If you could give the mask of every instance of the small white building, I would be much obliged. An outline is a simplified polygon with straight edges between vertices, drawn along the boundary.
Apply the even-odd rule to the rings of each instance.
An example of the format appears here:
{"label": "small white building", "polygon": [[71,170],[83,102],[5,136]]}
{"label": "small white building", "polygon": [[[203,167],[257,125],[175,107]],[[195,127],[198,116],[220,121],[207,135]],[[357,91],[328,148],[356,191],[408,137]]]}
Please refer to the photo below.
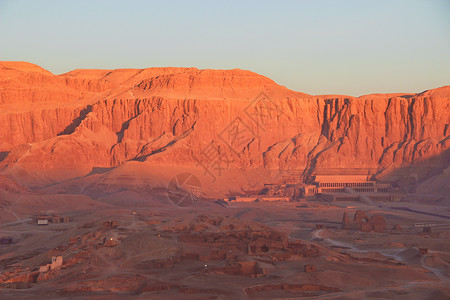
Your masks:
{"label": "small white building", "polygon": [[37,225],[48,225],[49,222],[48,219],[38,219],[37,221]]}

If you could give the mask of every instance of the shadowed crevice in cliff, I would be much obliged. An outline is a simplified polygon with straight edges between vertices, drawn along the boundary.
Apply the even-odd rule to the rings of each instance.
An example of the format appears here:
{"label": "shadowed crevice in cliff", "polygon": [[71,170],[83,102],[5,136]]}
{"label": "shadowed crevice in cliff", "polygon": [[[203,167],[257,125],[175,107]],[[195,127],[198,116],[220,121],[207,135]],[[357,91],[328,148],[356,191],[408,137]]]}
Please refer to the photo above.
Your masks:
{"label": "shadowed crevice in cliff", "polygon": [[77,128],[90,112],[92,112],[92,105],[88,105],[88,106],[80,111],[80,113],[79,117],[75,118],[70,125],[69,125],[61,132],[57,134],[58,136],[63,135],[68,135],[72,134],[75,130]]}
{"label": "shadowed crevice in cliff", "polygon": [[114,167],[93,167],[91,171],[91,172],[84,176],[85,177],[92,175],[99,174],[103,174],[108,172],[116,168]]}
{"label": "shadowed crevice in cliff", "polygon": [[325,103],[323,113],[323,122],[321,128],[321,135],[322,135],[328,138],[329,130],[329,122],[328,115],[329,105],[331,102],[331,100],[326,100]]}
{"label": "shadowed crevice in cliff", "polygon": [[415,135],[415,130],[414,113],[413,115],[414,109],[414,104],[416,103],[416,99],[414,98],[413,97],[408,107],[408,122],[407,126],[411,129],[405,133],[405,141],[408,137],[408,133],[410,137],[414,137]]}
{"label": "shadowed crevice in cliff", "polygon": [[117,137],[117,143],[121,143],[124,137],[124,132],[129,128],[129,124],[132,119],[131,119],[129,120],[128,120],[123,123],[120,131],[116,133]]}
{"label": "shadowed crevice in cliff", "polygon": [[329,149],[331,146],[320,151],[310,159],[308,166],[305,169],[302,175],[303,181],[308,182],[312,181],[312,179],[313,173],[317,171],[316,165],[317,167],[317,161],[321,154]]}
{"label": "shadowed crevice in cliff", "polygon": [[151,156],[165,151],[168,147],[173,146],[177,141],[175,140],[173,140],[166,145],[158,149],[154,150],[150,153],[145,155],[138,156],[132,159],[131,160],[131,161],[135,161],[144,162],[147,158]]}
{"label": "shadowed crevice in cliff", "polygon": [[[378,161],[378,165],[381,166],[383,160],[386,155],[388,155],[388,154],[391,150],[392,152],[397,151],[400,144],[396,143],[390,145],[386,147],[385,147]],[[394,150],[392,149],[396,147],[398,147]],[[383,144],[384,142],[384,137],[383,139]]]}
{"label": "shadowed crevice in cliff", "polygon": [[129,127],[130,123],[132,120],[137,118],[142,113],[138,113],[137,115],[124,122],[121,127],[121,130],[118,132],[116,132],[117,138],[117,142],[118,144],[121,143],[124,137],[125,130],[126,131]]}
{"label": "shadowed crevice in cliff", "polygon": [[157,149],[148,154],[141,155],[136,156],[135,158],[131,159],[131,161],[135,161],[144,162],[147,158],[151,156],[165,151],[175,144],[179,141],[184,139],[191,133],[195,126],[196,122],[195,122],[190,129],[187,130],[182,134],[176,137],[164,146]]}
{"label": "shadowed crevice in cliff", "polygon": [[11,151],[3,151],[5,152],[0,152],[0,162],[1,162],[7,157],[10,152]]}
{"label": "shadowed crevice in cliff", "polygon": [[321,134],[327,138],[331,140],[332,127],[331,123],[336,122],[337,124],[335,129],[339,129],[342,123],[343,118],[347,117],[349,111],[350,99],[348,98],[341,99],[337,98],[327,99],[326,98],[323,113],[323,122],[321,126]]}

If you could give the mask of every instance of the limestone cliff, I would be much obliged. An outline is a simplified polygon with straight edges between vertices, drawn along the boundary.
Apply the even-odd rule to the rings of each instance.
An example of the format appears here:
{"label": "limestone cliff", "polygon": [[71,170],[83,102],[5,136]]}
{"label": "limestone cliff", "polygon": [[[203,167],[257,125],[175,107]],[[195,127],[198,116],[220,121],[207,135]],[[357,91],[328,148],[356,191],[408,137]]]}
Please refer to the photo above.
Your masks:
{"label": "limestone cliff", "polygon": [[46,170],[80,170],[73,173],[74,177],[89,173],[95,167],[114,167],[131,160],[162,165],[179,165],[203,169],[213,166],[224,168],[250,169],[259,167],[271,170],[296,170],[300,180],[307,180],[315,173],[347,169],[361,170],[378,174],[386,174],[396,169],[437,157],[450,148],[450,85],[416,94],[378,94],[359,97],[339,96],[312,96],[290,90],[261,75],[245,70],[200,70],[193,68],[166,68],[99,70],[77,70],[61,75],[54,75],[32,64],[4,62],[0,64],[0,155],[0,167],[5,175],[15,170],[41,169]]}

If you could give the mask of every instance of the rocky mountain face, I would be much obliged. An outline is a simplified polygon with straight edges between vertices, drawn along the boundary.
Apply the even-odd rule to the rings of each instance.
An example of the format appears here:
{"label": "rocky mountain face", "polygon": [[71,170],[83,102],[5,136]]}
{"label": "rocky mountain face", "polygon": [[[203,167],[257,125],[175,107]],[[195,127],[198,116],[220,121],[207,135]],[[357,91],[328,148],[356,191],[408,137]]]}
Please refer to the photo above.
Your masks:
{"label": "rocky mountain face", "polygon": [[64,180],[89,174],[95,168],[108,168],[123,165],[132,161],[163,166],[181,166],[199,170],[214,177],[223,170],[232,168],[242,170],[257,169],[294,171],[299,180],[307,181],[318,172],[339,172],[354,170],[385,176],[413,164],[424,164],[432,168],[448,166],[448,150],[450,146],[450,85],[416,94],[379,94],[356,97],[335,95],[313,96],[290,90],[261,75],[245,70],[199,70],[195,68],[165,68],[98,70],[77,70],[57,76],[31,63],[0,62],[0,172],[6,176],[17,178],[31,170],[39,173],[66,171],[63,176],[52,177],[53,181]]}

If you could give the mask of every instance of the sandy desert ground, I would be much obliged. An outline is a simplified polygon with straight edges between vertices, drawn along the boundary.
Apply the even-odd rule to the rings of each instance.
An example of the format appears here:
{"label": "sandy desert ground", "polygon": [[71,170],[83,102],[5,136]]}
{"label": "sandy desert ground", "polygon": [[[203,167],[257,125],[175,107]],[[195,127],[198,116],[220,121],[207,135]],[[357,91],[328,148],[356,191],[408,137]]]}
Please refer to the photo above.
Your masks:
{"label": "sandy desert ground", "polygon": [[[315,201],[301,202],[239,203],[223,205],[204,199],[191,206],[182,207],[171,204],[168,198],[160,198],[165,205],[154,207],[143,202],[126,206],[119,204],[106,204],[100,201],[81,199],[67,203],[65,197],[51,199],[54,214],[70,217],[70,223],[55,223],[39,226],[28,217],[21,215],[3,219],[0,227],[2,234],[13,237],[13,243],[0,247],[2,297],[34,298],[51,296],[66,299],[90,297],[94,299],[118,298],[132,296],[143,299],[339,299],[445,299],[450,297],[450,235],[449,206],[426,205],[419,202],[391,203],[382,207],[351,203],[326,204]],[[386,219],[387,229],[380,233],[341,229],[342,213],[352,214],[358,210],[381,215]],[[49,264],[52,256],[63,256],[64,262],[61,267],[47,272],[39,272],[39,266]],[[43,211],[50,206],[45,199],[49,196],[34,196],[32,209]],[[421,234],[422,228],[414,226],[419,222],[433,224],[431,233]],[[8,213],[14,216],[14,211],[3,207],[2,216]],[[317,268],[311,272],[305,272],[305,264]],[[400,209],[406,205],[419,213]],[[118,222],[111,227],[107,225],[109,220]],[[427,249],[427,253],[420,253],[420,248]]]}

